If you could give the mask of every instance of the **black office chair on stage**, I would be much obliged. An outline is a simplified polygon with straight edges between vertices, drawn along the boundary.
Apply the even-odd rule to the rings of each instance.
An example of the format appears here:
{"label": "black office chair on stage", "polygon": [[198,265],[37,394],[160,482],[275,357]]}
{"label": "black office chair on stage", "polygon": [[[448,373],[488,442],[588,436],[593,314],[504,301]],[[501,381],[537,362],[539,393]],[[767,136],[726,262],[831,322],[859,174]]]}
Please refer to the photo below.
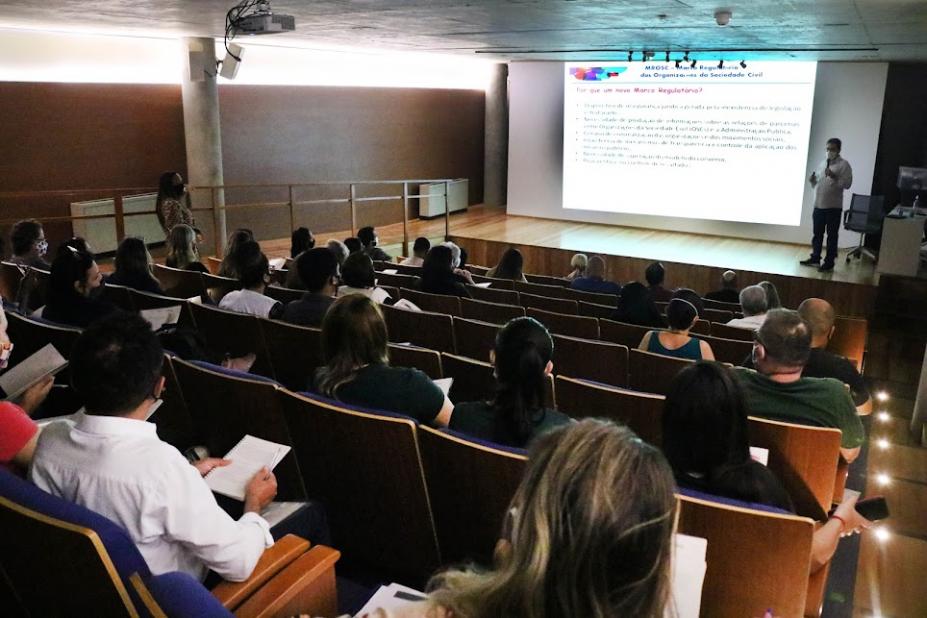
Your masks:
{"label": "black office chair on stage", "polygon": [[879,254],[864,246],[865,235],[876,233],[881,230],[884,217],[884,196],[867,196],[853,193],[850,208],[844,212],[844,229],[855,232],[860,234],[859,245],[846,256],[846,263],[854,257],[861,259],[864,254],[877,262]]}

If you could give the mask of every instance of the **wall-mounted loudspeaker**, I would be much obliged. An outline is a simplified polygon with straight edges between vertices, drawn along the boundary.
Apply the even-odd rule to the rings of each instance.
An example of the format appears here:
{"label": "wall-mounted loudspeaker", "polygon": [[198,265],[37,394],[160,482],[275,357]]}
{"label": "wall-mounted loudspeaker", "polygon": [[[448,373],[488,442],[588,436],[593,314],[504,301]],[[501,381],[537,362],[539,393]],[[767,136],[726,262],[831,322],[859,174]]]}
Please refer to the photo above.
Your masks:
{"label": "wall-mounted loudspeaker", "polygon": [[244,48],[233,43],[229,43],[227,53],[221,64],[220,76],[230,80],[235,78],[239,70],[244,52]]}

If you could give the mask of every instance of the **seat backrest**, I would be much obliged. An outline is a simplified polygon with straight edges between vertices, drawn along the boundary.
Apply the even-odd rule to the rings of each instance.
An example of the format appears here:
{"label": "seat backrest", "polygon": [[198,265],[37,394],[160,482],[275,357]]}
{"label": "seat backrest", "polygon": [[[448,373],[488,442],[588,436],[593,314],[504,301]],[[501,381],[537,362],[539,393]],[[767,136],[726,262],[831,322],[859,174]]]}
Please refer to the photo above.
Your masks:
{"label": "seat backrest", "polygon": [[599,339],[599,327],[597,318],[575,315],[562,314],[543,310],[531,307],[526,309],[526,314],[544,324],[550,332],[568,336],[589,339]]}
{"label": "seat backrest", "polygon": [[162,375],[165,379],[165,387],[161,395],[162,403],[149,420],[156,425],[158,436],[161,440],[174,446],[181,452],[194,445],[201,443],[175,373],[170,355],[166,353],[162,369]]}
{"label": "seat backrest", "polygon": [[881,221],[884,217],[884,196],[869,196],[854,193],[851,198],[851,202],[846,217],[844,227],[849,230],[860,232],[867,232],[879,229]]}
{"label": "seat backrest", "polygon": [[[442,367],[445,377],[453,377],[453,383],[450,390],[449,397],[453,403],[472,401],[485,401],[491,399],[496,389],[496,382],[493,366],[489,363],[457,355],[442,353]],[[556,408],[556,404],[553,375],[548,377],[546,388],[544,405],[549,408]]]}
{"label": "seat backrest", "polygon": [[[398,288],[414,288],[417,282],[417,278],[413,276],[400,274],[390,274],[382,272],[377,272],[375,276],[376,284],[382,286],[390,286]],[[390,269],[394,266],[390,265]]]}
{"label": "seat backrest", "polygon": [[519,305],[519,294],[511,289],[488,288],[477,286],[468,286],[471,296],[475,299],[494,303],[512,305]]}
{"label": "seat backrest", "polygon": [[825,519],[834,498],[835,482],[840,456],[841,430],[834,428],[816,427],[751,417],[748,426],[750,445],[769,450],[768,467],[783,484],[794,502],[797,513],[817,519]]}
{"label": "seat backrest", "polygon": [[390,365],[400,367],[410,367],[418,369],[433,379],[441,379],[443,375],[440,353],[436,351],[409,345],[389,344],[388,349]]}
{"label": "seat backrest", "polygon": [[600,339],[627,346],[630,349],[637,348],[640,344],[645,334],[652,330],[662,330],[649,327],[645,327],[606,319],[599,319]]}
{"label": "seat backrest", "polygon": [[490,269],[489,267],[470,264],[467,264],[465,268],[470,272],[475,275],[485,276],[485,275]]}
{"label": "seat backrest", "polygon": [[0,554],[0,564],[21,605],[31,616],[131,616],[146,615],[128,581],[135,574],[144,578],[151,575],[145,561],[126,532],[110,520],[78,505],[51,495],[5,470],[0,470]]}
{"label": "seat backrest", "polygon": [[527,459],[523,452],[476,442],[455,433],[419,426],[419,439],[422,458],[442,559],[445,564],[472,562],[491,567],[494,547],[500,536],[508,508],[524,473]]}
{"label": "seat backrest", "polygon": [[695,362],[691,360],[660,355],[635,349],[630,349],[629,368],[629,386],[634,390],[665,395],[668,391],[670,385],[678,372],[685,367]]}
{"label": "seat backrest", "polygon": [[554,374],[595,381],[624,388],[628,387],[628,375],[629,353],[628,348],[619,344],[554,334],[553,366]]}
{"label": "seat backrest", "polygon": [[275,320],[259,319],[259,324],[276,380],[287,388],[297,391],[306,390],[309,386],[316,369],[324,364],[321,348],[321,330],[317,328],[299,326]]}
{"label": "seat backrest", "polygon": [[519,303],[526,308],[535,308],[547,311],[571,315],[578,315],[578,305],[576,300],[554,298],[519,292]]}
{"label": "seat backrest", "polygon": [[[222,457],[247,434],[289,446],[292,442],[276,391],[280,387],[273,381],[196,362],[190,362],[174,359],[172,364],[195,427],[212,456]],[[291,450],[274,470],[278,483],[277,500],[301,500],[305,498],[302,481],[295,457]]]}
{"label": "seat backrest", "polygon": [[17,299],[20,285],[24,277],[25,273],[22,268],[14,264],[7,262],[0,262],[0,298],[7,304],[15,303]]}
{"label": "seat backrest", "polygon": [[560,285],[548,285],[537,283],[514,281],[512,288],[520,293],[524,293],[551,298],[564,298],[564,287]]}
{"label": "seat backrest", "polygon": [[460,299],[455,296],[432,294],[419,291],[407,288],[401,288],[400,293],[401,297],[408,300],[423,310],[431,312],[455,316],[461,315]]}
{"label": "seat backrest", "polygon": [[603,319],[609,319],[615,310],[615,306],[611,305],[595,303],[579,300],[578,303],[578,315],[587,316]]}
{"label": "seat backrest", "polygon": [[750,356],[753,345],[752,341],[730,339],[717,336],[702,335],[698,334],[696,337],[707,342],[711,348],[716,360],[734,365],[739,366]]}
{"label": "seat backrest", "polygon": [[453,352],[455,348],[452,316],[437,313],[410,311],[389,306],[380,305],[386,321],[390,341],[396,343],[411,343],[418,346],[442,352]]}
{"label": "seat backrest", "polygon": [[617,302],[617,295],[592,292],[570,288],[564,288],[563,298],[566,298],[589,303],[609,306],[610,310],[613,311]]}
{"label": "seat backrest", "polygon": [[422,272],[422,266],[405,265],[396,263],[398,264],[391,264],[386,268],[392,268],[397,270],[399,274],[409,275],[415,277],[420,277]]}
{"label": "seat backrest", "polygon": [[519,305],[509,305],[489,302],[461,297],[460,302],[461,310],[460,317],[497,324],[503,324],[514,318],[525,316],[525,309]]}
{"label": "seat backrest", "polygon": [[183,299],[191,298],[197,296],[202,296],[206,294],[206,286],[201,272],[172,268],[156,263],[153,268],[153,273],[160,283],[165,295]]}
{"label": "seat backrest", "polygon": [[662,418],[665,396],[638,392],[558,375],[556,385],[560,411],[574,418],[606,418],[628,426],[643,440],[658,446],[662,444]]}
{"label": "seat backrest", "polygon": [[711,325],[709,321],[702,319],[697,319],[690,329],[690,334],[707,335],[711,335]]}
{"label": "seat backrest", "polygon": [[134,312],[136,309],[132,296],[130,288],[123,286],[106,283],[102,286],[101,295],[102,300],[110,303],[125,311]]}
{"label": "seat backrest", "polygon": [[775,616],[803,616],[805,611],[814,523],[811,519],[790,515],[759,511],[686,496],[679,496],[680,506],[678,532],[707,539],[707,569],[702,589],[701,615],[722,618],[741,618],[747,616],[763,616],[768,608],[773,608]]}
{"label": "seat backrest", "polygon": [[266,288],[264,294],[267,296],[284,304],[291,302],[300,300],[305,293],[305,290],[299,290],[282,287],[279,285],[271,285]]}
{"label": "seat backrest", "polygon": [[[65,359],[69,358],[73,346],[82,330],[72,327],[53,324],[41,320],[30,318],[14,312],[6,311],[8,325],[7,332],[10,339],[15,343],[9,361],[9,366],[13,367],[33,354],[50,342]],[[67,369],[62,374],[68,374]]]}
{"label": "seat backrest", "polygon": [[743,311],[739,303],[729,303],[710,299],[702,297],[702,301],[706,309],[714,309],[726,311],[733,313]]}
{"label": "seat backrest", "polygon": [[500,328],[500,324],[460,318],[453,318],[456,345],[456,354],[484,362],[489,360],[491,351],[494,347],[496,336]]}
{"label": "seat backrest", "polygon": [[556,277],[545,275],[531,274],[525,273],[525,277],[529,283],[553,286],[566,287],[570,286],[570,281],[564,278]]}
{"label": "seat backrest", "polygon": [[700,317],[713,322],[725,323],[734,318],[734,312],[728,310],[705,307]]}
{"label": "seat backrest", "polygon": [[827,347],[830,351],[845,357],[855,364],[858,371],[862,371],[863,363],[868,337],[868,323],[866,319],[837,316],[834,323],[835,329]]}
{"label": "seat backrest", "polygon": [[471,277],[474,283],[490,283],[490,287],[493,289],[497,289],[509,291],[514,291],[514,281],[511,279],[503,279],[477,275],[475,274],[471,275]]}
{"label": "seat backrest", "polygon": [[318,398],[295,394],[282,390],[278,394],[293,440],[293,445],[305,483],[308,498],[321,500],[325,506],[335,545],[347,560],[376,568],[377,573],[386,573],[400,581],[419,586],[441,563],[417,440],[417,424],[410,418],[360,411]]}
{"label": "seat backrest", "polygon": [[723,323],[713,321],[711,324],[711,335],[715,337],[744,341],[754,341],[755,331],[751,329],[729,326]]}
{"label": "seat backrest", "polygon": [[230,292],[241,289],[242,285],[240,281],[236,279],[209,274],[202,274],[207,293],[212,302],[218,305],[224,296]]}
{"label": "seat backrest", "polygon": [[207,346],[213,354],[220,356],[239,357],[255,353],[256,359],[251,368],[251,373],[273,378],[274,374],[270,359],[270,355],[261,331],[258,316],[230,311],[206,305],[191,303],[189,306],[198,330],[205,340]]}

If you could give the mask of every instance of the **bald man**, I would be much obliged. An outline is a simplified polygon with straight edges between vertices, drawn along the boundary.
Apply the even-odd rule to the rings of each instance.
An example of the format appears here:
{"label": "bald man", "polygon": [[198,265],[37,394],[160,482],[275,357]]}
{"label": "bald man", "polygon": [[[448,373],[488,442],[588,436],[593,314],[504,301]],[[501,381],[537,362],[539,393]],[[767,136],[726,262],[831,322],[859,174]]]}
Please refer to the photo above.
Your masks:
{"label": "bald man", "polygon": [[803,374],[809,377],[828,377],[838,379],[849,387],[855,404],[860,415],[871,414],[872,406],[869,392],[864,380],[855,367],[849,360],[826,349],[835,329],[834,325],[836,316],[834,309],[827,301],[819,298],[808,298],[800,304],[798,310],[800,317],[810,325],[812,334],[812,347],[811,356]]}

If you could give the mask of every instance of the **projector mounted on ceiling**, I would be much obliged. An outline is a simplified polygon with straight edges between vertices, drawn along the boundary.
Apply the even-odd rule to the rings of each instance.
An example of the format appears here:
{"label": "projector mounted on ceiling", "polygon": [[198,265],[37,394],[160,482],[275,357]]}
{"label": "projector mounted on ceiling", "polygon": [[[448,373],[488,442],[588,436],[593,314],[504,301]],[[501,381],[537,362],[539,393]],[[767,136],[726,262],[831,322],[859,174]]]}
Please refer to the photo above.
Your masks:
{"label": "projector mounted on ceiling", "polygon": [[227,14],[226,27],[227,34],[229,38],[239,35],[261,35],[295,31],[295,19],[292,15],[274,14],[268,0],[244,0],[232,8]]}

